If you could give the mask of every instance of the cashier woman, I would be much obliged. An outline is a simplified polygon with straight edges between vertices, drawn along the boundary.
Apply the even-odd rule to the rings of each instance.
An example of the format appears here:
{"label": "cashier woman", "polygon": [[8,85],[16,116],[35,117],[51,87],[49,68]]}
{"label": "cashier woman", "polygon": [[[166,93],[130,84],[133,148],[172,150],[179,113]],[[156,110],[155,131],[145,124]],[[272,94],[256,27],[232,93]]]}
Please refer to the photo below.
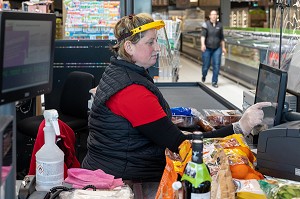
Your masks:
{"label": "cashier woman", "polygon": [[[146,70],[155,64],[160,50],[157,40],[157,30],[164,27],[164,21],[155,21],[147,14],[142,13],[140,14],[126,16],[119,20],[115,26],[114,34],[117,39],[117,43],[113,48],[116,55],[111,58],[111,63],[106,69],[99,83],[91,110],[90,114],[89,123],[90,133],[87,141],[88,152],[82,164],[83,168],[94,170],[99,169],[118,178],[139,182],[159,182],[161,178],[165,165],[165,149],[168,148],[174,152],[178,151],[178,146],[185,140],[191,138],[185,135],[172,123],[170,107]],[[235,133],[242,133],[247,136],[252,128],[261,122],[263,117],[262,107],[269,106],[270,102],[263,102],[252,106],[245,111],[240,121],[234,124],[212,132],[204,133],[204,137],[223,137]]]}

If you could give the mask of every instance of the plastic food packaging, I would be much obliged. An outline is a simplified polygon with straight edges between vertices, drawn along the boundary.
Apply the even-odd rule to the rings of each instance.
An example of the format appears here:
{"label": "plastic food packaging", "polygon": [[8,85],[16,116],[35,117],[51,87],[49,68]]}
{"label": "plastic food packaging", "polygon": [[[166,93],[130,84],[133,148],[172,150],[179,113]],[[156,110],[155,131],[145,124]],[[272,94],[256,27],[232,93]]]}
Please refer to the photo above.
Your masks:
{"label": "plastic food packaging", "polygon": [[172,122],[178,126],[179,127],[189,128],[192,127],[196,126],[199,120],[198,117],[194,116],[188,116],[180,115],[176,116],[178,115],[173,115],[172,118]]}
{"label": "plastic food packaging", "polygon": [[203,153],[204,160],[210,169],[210,172],[212,176],[216,175],[220,169],[218,163],[215,163],[214,156],[217,150],[217,146],[223,148],[224,151],[228,160],[231,172],[233,178],[242,179],[263,179],[263,175],[255,170],[253,164],[256,160],[255,156],[254,156],[246,142],[244,138],[241,134],[235,134],[222,138],[209,138],[204,140],[204,149]]}
{"label": "plastic food packaging", "polygon": [[178,126],[179,127],[188,128],[195,127],[199,121],[197,113],[199,113],[196,109],[187,107],[173,107],[172,109],[171,107],[172,117],[172,122]]}
{"label": "plastic food packaging", "polygon": [[258,181],[262,190],[263,190],[267,197],[267,198],[278,199],[285,198],[283,199],[296,198],[300,198],[300,184],[299,182],[282,179],[277,178],[267,177],[266,179]]}
{"label": "plastic food packaging", "polygon": [[88,190],[75,189],[71,191],[65,191],[59,194],[59,198],[64,199],[93,199],[97,198],[106,199],[134,199],[134,195],[130,187],[126,185],[124,186],[117,187],[111,190],[99,189],[96,190],[98,191]]}
{"label": "plastic food packaging", "polygon": [[238,110],[227,110],[209,109],[203,109],[206,119],[212,126],[216,127],[220,127],[225,126],[232,123],[239,121],[242,116],[242,113]]}
{"label": "plastic food packaging", "polygon": [[216,130],[214,128],[209,122],[204,119],[204,117],[197,109],[188,107],[173,107],[172,109],[171,107],[172,115],[172,122],[178,126],[179,127],[188,128],[192,128],[198,126],[196,125],[200,126],[205,132]]}
{"label": "plastic food packaging", "polygon": [[248,180],[244,180],[234,179],[234,183],[236,188],[237,198],[238,199],[249,199],[247,198],[256,199],[267,199],[257,180],[252,179]]}
{"label": "plastic food packaging", "polygon": [[192,116],[192,109],[188,107],[175,107],[171,108],[172,115],[177,115],[188,116]]}
{"label": "plastic food packaging", "polygon": [[215,130],[215,129],[209,122],[202,118],[198,118],[198,120],[197,125],[198,125],[202,128],[203,128],[204,131],[207,132]]}
{"label": "plastic food packaging", "polygon": [[185,169],[186,164],[191,160],[192,151],[191,150],[191,144],[189,140],[185,140],[179,147],[179,154],[177,154],[172,152],[168,149],[165,150],[166,161],[166,165],[159,185],[156,195],[155,199],[174,199],[175,196],[176,198],[176,190],[174,190],[172,186],[175,181],[177,181],[178,175],[182,176]]}

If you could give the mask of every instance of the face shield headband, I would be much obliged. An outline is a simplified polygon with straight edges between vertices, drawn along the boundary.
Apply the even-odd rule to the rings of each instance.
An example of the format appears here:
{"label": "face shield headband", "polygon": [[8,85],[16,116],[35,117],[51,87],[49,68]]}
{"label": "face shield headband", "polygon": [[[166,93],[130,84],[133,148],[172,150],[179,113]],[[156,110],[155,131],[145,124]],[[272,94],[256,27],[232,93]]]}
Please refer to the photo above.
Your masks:
{"label": "face shield headband", "polygon": [[159,20],[157,21],[151,22],[138,27],[132,30],[128,33],[123,34],[119,39],[118,37],[118,42],[121,42],[122,40],[127,38],[136,34],[150,29],[154,29],[158,30],[166,26],[165,25],[165,24],[163,20]]}

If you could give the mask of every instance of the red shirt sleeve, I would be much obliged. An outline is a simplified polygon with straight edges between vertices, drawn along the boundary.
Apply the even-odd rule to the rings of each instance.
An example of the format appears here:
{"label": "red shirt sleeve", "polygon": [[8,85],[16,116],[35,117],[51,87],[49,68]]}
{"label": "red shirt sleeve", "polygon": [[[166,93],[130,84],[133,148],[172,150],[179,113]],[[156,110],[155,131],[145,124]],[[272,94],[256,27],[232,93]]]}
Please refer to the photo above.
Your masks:
{"label": "red shirt sleeve", "polygon": [[113,95],[106,103],[107,107],[114,113],[127,119],[132,125],[134,127],[153,122],[166,116],[166,114],[159,103],[158,98],[150,91],[143,86],[135,84],[132,84]]}

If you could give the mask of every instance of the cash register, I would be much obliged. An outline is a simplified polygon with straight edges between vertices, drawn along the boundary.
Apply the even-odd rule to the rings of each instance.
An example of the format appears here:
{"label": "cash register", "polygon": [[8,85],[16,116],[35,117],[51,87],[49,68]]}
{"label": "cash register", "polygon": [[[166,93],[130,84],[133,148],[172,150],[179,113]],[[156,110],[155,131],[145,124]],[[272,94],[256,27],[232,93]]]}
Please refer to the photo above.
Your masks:
{"label": "cash register", "polygon": [[[258,171],[265,175],[292,180],[300,181],[300,151],[298,148],[300,146],[300,113],[292,112],[288,112],[288,104],[285,103],[287,80],[287,72],[269,66],[261,63],[259,69],[255,98],[255,103],[265,101],[273,102],[274,106],[263,108],[264,114],[263,125],[253,129],[261,132],[258,133],[252,132],[251,136],[257,136],[257,167]],[[299,121],[290,121],[292,120],[299,120]]]}

